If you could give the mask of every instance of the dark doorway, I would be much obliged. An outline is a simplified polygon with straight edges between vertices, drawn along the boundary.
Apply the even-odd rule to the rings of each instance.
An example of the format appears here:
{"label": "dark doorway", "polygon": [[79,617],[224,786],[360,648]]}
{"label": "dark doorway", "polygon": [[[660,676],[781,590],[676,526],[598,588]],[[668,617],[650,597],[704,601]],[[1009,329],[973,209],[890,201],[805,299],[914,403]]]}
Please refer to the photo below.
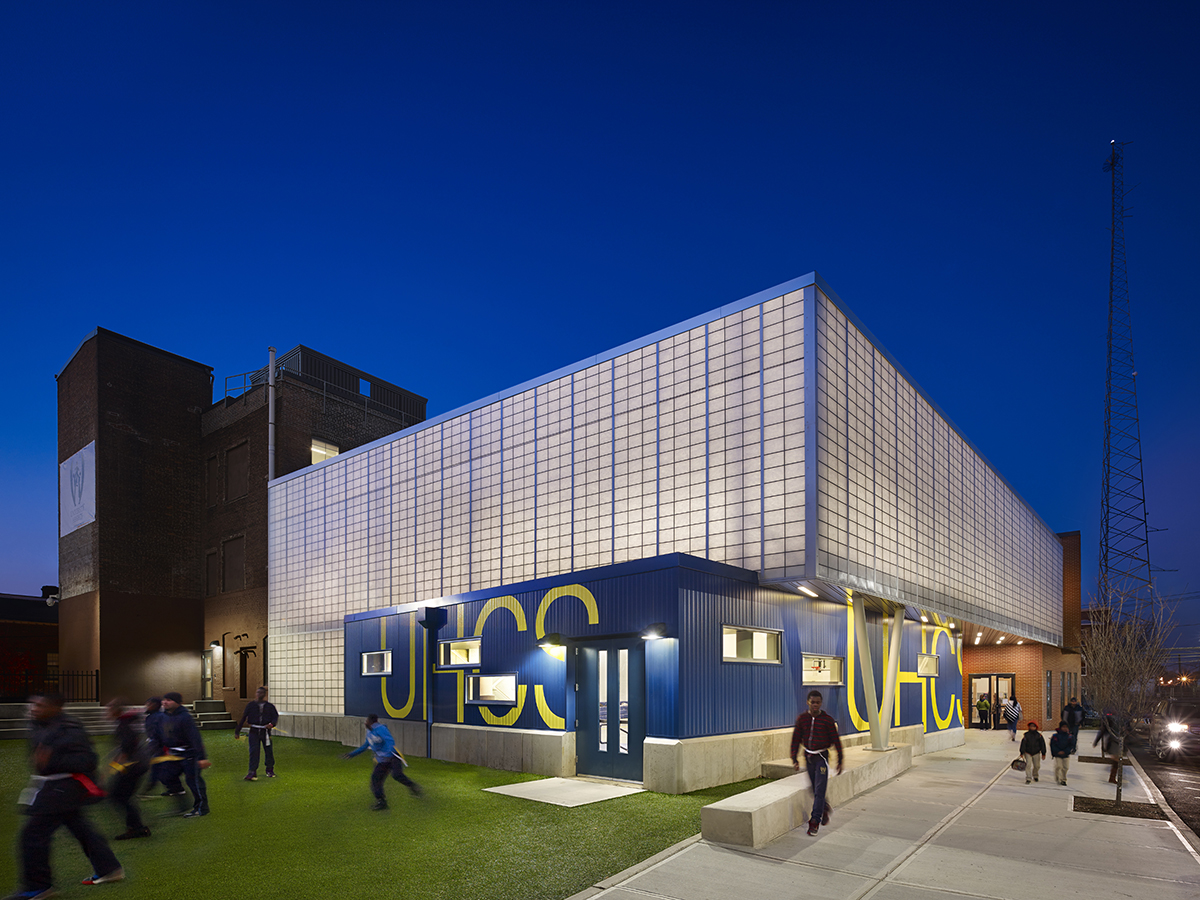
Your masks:
{"label": "dark doorway", "polygon": [[623,638],[577,645],[576,677],[577,681],[576,740],[577,772],[582,774],[641,782],[642,778],[643,744],[645,737],[645,669],[644,642],[639,638]]}

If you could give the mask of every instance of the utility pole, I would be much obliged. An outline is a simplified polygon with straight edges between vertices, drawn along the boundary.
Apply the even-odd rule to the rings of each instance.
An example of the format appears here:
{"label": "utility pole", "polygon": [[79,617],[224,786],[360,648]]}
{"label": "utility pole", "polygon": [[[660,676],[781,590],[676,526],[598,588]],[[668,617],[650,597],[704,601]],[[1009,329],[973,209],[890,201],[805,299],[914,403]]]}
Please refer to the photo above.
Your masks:
{"label": "utility pole", "polygon": [[1099,600],[1113,603],[1118,598],[1136,598],[1136,606],[1150,597],[1151,581],[1140,434],[1125,245],[1124,220],[1127,214],[1123,176],[1123,144],[1112,140],[1110,155],[1103,168],[1112,175],[1112,210],[1103,479],[1099,560]]}

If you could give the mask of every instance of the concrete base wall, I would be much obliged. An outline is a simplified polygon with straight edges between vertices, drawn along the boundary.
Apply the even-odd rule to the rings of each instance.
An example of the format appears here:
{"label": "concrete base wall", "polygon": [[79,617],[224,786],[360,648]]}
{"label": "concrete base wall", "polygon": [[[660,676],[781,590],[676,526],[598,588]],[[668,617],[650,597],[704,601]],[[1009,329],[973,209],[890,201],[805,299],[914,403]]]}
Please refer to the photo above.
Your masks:
{"label": "concrete base wall", "polygon": [[435,724],[433,731],[433,758],[511,771],[525,772],[548,776],[569,777],[575,775],[575,733],[571,732],[494,728],[449,724]]}

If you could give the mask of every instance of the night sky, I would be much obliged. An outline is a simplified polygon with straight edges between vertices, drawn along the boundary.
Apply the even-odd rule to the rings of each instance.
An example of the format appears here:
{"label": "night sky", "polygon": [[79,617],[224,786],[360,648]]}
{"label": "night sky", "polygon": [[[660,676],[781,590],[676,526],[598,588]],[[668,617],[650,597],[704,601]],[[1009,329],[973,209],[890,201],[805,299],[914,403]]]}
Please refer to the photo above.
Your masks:
{"label": "night sky", "polygon": [[[1153,562],[1164,594],[1196,594],[1200,584],[1196,333],[1200,312],[1191,276],[1200,239],[1200,60],[1198,3],[914,4],[539,2],[9,2],[0,4],[0,287],[3,300],[4,462],[0,491],[0,591],[30,595],[57,581],[56,375],[90,331],[98,325],[213,366],[219,399],[226,377],[265,366],[268,346],[306,345],[428,397],[433,416],[815,269],[1054,531],[1083,531],[1085,593],[1095,578],[1099,533],[1109,262],[1110,179],[1102,170],[1112,138],[1126,146],[1128,267],[1149,521]],[[1180,644],[1200,646],[1200,601],[1182,603]]]}

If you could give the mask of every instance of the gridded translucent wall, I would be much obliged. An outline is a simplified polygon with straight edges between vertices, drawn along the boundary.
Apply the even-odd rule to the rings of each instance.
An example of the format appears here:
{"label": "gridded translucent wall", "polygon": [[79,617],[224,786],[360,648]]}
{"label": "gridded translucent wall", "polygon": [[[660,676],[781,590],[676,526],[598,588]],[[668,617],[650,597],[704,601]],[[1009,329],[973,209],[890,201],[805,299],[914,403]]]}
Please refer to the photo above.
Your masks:
{"label": "gridded translucent wall", "polygon": [[814,498],[818,508],[816,576],[889,599],[933,609],[957,618],[1057,644],[1062,640],[1062,550],[1058,539],[962,437],[958,434],[835,304],[817,292],[817,490]]}
{"label": "gridded translucent wall", "polygon": [[804,573],[803,292],[796,292],[718,312],[674,333],[667,332],[489,403],[402,432],[395,439],[347,454],[272,485],[270,492],[269,620],[273,700],[287,711],[342,713],[341,682],[324,674],[341,668],[343,615],[680,551],[761,572],[768,581],[799,577]]}

